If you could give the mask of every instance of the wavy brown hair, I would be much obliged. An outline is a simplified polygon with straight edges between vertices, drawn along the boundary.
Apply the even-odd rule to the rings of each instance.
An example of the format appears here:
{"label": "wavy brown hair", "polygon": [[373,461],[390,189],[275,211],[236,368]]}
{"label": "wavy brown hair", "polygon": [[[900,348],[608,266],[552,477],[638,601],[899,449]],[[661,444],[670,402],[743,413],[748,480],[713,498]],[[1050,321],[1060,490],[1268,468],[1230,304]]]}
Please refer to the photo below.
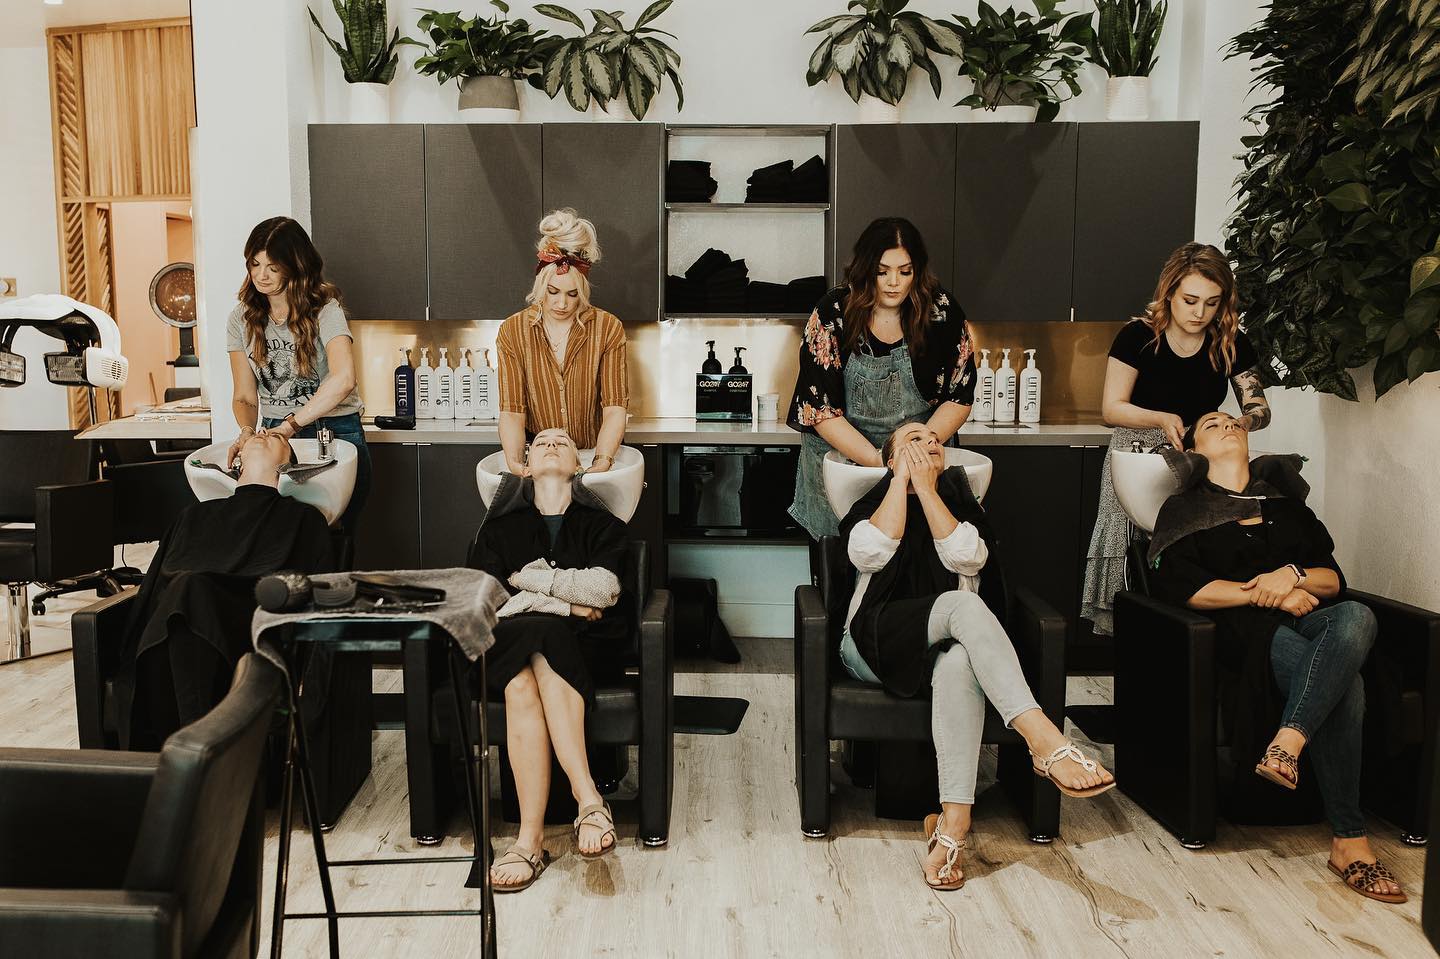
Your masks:
{"label": "wavy brown hair", "polygon": [[852,257],[844,272],[844,284],[847,290],[842,345],[847,354],[857,349],[864,337],[877,299],[877,277],[884,252],[901,247],[909,254],[913,271],[911,290],[900,311],[905,341],[915,350],[923,349],[939,287],[938,281],[930,270],[928,253],[924,240],[917,228],[908,219],[894,217],[876,219],[862,232],[855,244]]}
{"label": "wavy brown hair", "polygon": [[270,299],[254,287],[250,272],[253,260],[262,252],[283,271],[285,280],[283,288],[289,307],[288,322],[296,343],[296,355],[300,376],[312,377],[318,352],[318,313],[330,300],[341,301],[340,290],[323,278],[323,261],[303,227],[295,220],[283,216],[266,219],[253,228],[244,246],[245,278],[237,296],[242,305],[245,328],[251,343],[252,357],[257,365],[264,366],[268,357],[265,334],[270,315]]}
{"label": "wavy brown hair", "polygon": [[1210,322],[1216,334],[1210,338],[1209,357],[1214,370],[1231,375],[1236,353],[1235,343],[1239,329],[1236,282],[1230,265],[1224,254],[1213,245],[1190,242],[1175,250],[1167,259],[1162,269],[1151,301],[1147,306],[1144,315],[1136,318],[1145,322],[1155,334],[1153,342],[1157,350],[1163,333],[1173,321],[1170,309],[1170,301],[1183,281],[1191,275],[1199,275],[1220,287],[1221,293],[1215,316]]}

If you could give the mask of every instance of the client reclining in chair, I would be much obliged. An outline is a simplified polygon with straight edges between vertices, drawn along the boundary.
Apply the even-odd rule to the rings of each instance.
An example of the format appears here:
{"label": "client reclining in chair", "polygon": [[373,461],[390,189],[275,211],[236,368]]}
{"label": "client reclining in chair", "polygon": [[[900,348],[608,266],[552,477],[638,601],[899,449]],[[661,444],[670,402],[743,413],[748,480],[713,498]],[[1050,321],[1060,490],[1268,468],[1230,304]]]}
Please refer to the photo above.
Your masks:
{"label": "client reclining in chair", "polygon": [[1360,800],[1361,744],[1366,695],[1360,672],[1376,637],[1377,621],[1368,607],[1354,601],[1333,602],[1346,588],[1325,526],[1304,503],[1310,487],[1299,475],[1299,456],[1262,456],[1250,461],[1247,430],[1232,416],[1220,411],[1202,416],[1183,437],[1186,453],[1167,456],[1183,487],[1162,506],[1149,550],[1152,590],[1163,599],[1204,612],[1216,622],[1223,710],[1232,725],[1232,742],[1246,767],[1258,757],[1253,773],[1291,791],[1299,784],[1298,756],[1307,749],[1333,835],[1329,866],[1344,882],[1363,896],[1400,904],[1407,899],[1390,871],[1378,862],[1368,841]]}
{"label": "client reclining in chair", "polygon": [[255,609],[254,588],[258,577],[284,569],[316,574],[333,570],[331,537],[323,516],[316,508],[278,494],[279,467],[296,459],[288,441],[281,435],[271,433],[252,436],[240,451],[243,465],[237,489],[231,497],[192,504],[186,508],[162,540],[143,581],[128,620],[113,693],[121,749],[157,749],[172,732],[208,713],[228,692],[235,665],[251,648],[250,622]]}
{"label": "client reclining in chair", "polygon": [[513,590],[494,629],[495,643],[486,663],[490,691],[504,696],[508,752],[522,817],[515,845],[492,867],[492,884],[496,892],[515,892],[530,886],[551,861],[542,844],[553,753],[567,776],[580,813],[573,825],[577,850],[588,859],[602,856],[615,847],[616,835],[612,816],[591,775],[585,741],[585,717],[594,700],[595,680],[621,674],[618,650],[628,631],[618,604],[628,549],[626,527],[578,482],[579,454],[566,430],[549,428],[536,435],[527,452],[528,480],[506,473],[472,547],[469,565],[489,573]]}
{"label": "client reclining in chair", "polygon": [[964,881],[959,860],[971,824],[986,698],[1027,743],[1037,774],[1050,779],[1064,794],[1082,798],[1097,795],[1115,785],[1111,775],[1071,744],[1037,705],[1003,625],[982,596],[995,591],[997,577],[985,573],[993,544],[986,519],[959,467],[945,470],[941,443],[923,423],[903,424],[886,441],[880,453],[892,472],[854,505],[839,527],[850,559],[859,573],[841,644],[841,660],[858,681],[881,684],[892,694],[911,698],[932,686],[932,734],[938,758],[941,813],[926,818],[927,854],[923,867],[926,884],[937,890],[959,889]]}

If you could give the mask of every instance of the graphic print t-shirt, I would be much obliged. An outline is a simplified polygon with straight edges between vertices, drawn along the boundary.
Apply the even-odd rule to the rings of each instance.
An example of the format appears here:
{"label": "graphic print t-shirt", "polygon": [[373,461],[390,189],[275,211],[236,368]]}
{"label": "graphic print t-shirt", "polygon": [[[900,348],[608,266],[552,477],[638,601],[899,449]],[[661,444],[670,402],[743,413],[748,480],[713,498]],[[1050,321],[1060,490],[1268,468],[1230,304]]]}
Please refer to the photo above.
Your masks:
{"label": "graphic print t-shirt", "polygon": [[[324,348],[335,336],[352,336],[340,305],[332,299],[318,313],[318,346],[310,376],[301,376],[293,331],[288,324],[268,323],[265,334],[267,353],[265,365],[258,365],[254,360],[251,340],[247,333],[243,318],[243,309],[238,303],[227,319],[227,351],[244,351],[256,378],[260,412],[263,417],[280,419],[297,410],[312,398],[329,372],[328,361]],[[364,407],[356,388],[332,409],[326,416],[337,417],[359,412]]]}

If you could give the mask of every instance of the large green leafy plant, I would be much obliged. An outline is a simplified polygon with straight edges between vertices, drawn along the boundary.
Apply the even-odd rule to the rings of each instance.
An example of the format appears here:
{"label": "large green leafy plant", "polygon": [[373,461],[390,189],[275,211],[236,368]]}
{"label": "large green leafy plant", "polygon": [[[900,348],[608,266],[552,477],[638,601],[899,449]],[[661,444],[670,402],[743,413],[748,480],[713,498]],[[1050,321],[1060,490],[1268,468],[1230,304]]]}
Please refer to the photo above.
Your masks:
{"label": "large green leafy plant", "polygon": [[[1425,118],[1433,114],[1440,87],[1412,74],[1398,75],[1374,56],[1377,50],[1405,50],[1428,35],[1430,21],[1413,19],[1411,10],[1435,7],[1436,0],[1419,0],[1409,7],[1386,0],[1273,0],[1264,20],[1234,40],[1233,53],[1255,60],[1256,86],[1273,96],[1250,113],[1261,132],[1245,139],[1244,169],[1237,181],[1238,206],[1228,229],[1227,251],[1234,262],[1245,326],[1262,357],[1262,371],[1270,384],[1309,386],[1353,401],[1357,392],[1349,370],[1373,360],[1376,395],[1440,367],[1440,152],[1440,130]],[[1439,55],[1433,45],[1420,59]]]}
{"label": "large green leafy plant", "polygon": [[910,0],[850,0],[845,9],[861,11],[833,16],[816,23],[805,32],[825,35],[810,56],[805,77],[810,87],[838,75],[846,92],[857,104],[862,94],[897,105],[906,92],[910,71],[917,66],[928,74],[935,97],[940,95],[942,77],[930,54],[959,56],[962,50],[952,29],[916,12],[904,10]]}
{"label": "large green leafy plant", "polygon": [[417,26],[428,36],[427,52],[415,60],[415,68],[420,75],[435,76],[442,85],[452,79],[485,76],[495,76],[527,80],[534,86],[539,86],[538,73],[542,62],[535,49],[546,30],[532,28],[525,19],[508,20],[509,6],[502,0],[489,0],[498,12],[488,19],[478,16],[466,19],[461,13],[423,9]]}
{"label": "large green leafy plant", "polygon": [[397,46],[416,42],[407,38],[400,38],[398,26],[387,40],[388,13],[386,0],[331,0],[342,27],[343,46],[329,36],[312,10],[307,9],[314,25],[340,60],[345,80],[350,83],[391,83],[398,63]]}
{"label": "large green leafy plant", "polygon": [[960,74],[974,81],[975,91],[956,105],[991,110],[1008,103],[1037,106],[1037,121],[1053,120],[1062,102],[1080,94],[1078,75],[1085,62],[1084,55],[1094,36],[1090,13],[1059,13],[1057,0],[1034,0],[1037,14],[1008,8],[1002,13],[980,0],[976,19],[954,14],[956,24],[950,25],[963,47]]}
{"label": "large green leafy plant", "polygon": [[[649,25],[667,10],[674,0],[655,0],[640,14],[632,28],[626,29],[620,19],[622,11],[589,10],[593,23],[589,31],[571,38],[552,36],[542,40],[537,49],[543,61],[543,89],[552,99],[563,90],[567,100],[576,110],[585,111],[593,99],[602,105],[623,96],[634,118],[642,119],[667,76],[676,91],[679,109],[684,109],[683,89],[678,71],[682,58],[657,33],[675,39],[674,35]],[[537,4],[535,13],[585,29],[584,22],[578,14],[556,4]]]}
{"label": "large green leafy plant", "polygon": [[1088,46],[1089,58],[1111,77],[1148,77],[1157,62],[1156,52],[1167,12],[1167,0],[1161,0],[1152,6],[1150,0],[1096,0],[1098,19],[1093,38]]}

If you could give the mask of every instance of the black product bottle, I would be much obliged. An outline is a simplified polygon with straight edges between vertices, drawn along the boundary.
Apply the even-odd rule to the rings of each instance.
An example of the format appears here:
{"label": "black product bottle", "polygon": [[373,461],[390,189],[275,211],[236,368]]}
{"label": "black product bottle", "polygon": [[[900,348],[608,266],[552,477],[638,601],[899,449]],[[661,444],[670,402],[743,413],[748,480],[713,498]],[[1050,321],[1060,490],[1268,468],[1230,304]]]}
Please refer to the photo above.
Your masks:
{"label": "black product bottle", "polygon": [[730,374],[747,374],[750,372],[744,367],[741,352],[748,348],[742,347],[735,347],[735,362],[729,371]]}
{"label": "black product bottle", "polygon": [[718,374],[722,372],[722,365],[716,356],[714,351],[715,341],[706,341],[709,351],[707,359],[703,362],[701,372],[705,374]]}
{"label": "black product bottle", "polygon": [[396,368],[394,374],[394,393],[395,415],[401,417],[415,416],[415,373],[410,361],[410,353],[408,349],[401,348],[402,361]]}

